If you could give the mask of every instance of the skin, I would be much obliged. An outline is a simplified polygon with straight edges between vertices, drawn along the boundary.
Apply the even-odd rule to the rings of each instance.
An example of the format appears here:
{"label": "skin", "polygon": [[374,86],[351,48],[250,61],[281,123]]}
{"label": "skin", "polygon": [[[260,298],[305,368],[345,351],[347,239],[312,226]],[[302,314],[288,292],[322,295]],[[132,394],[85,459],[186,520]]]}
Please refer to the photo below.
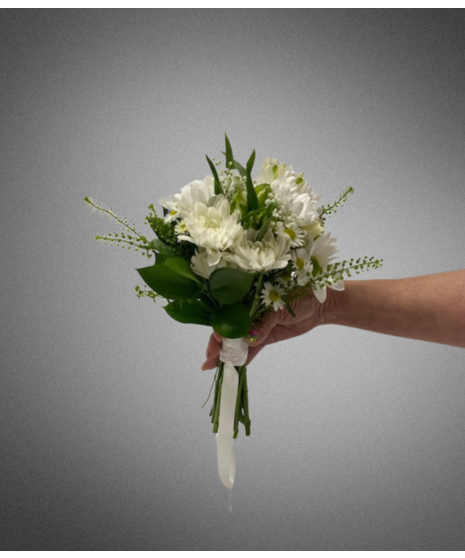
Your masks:
{"label": "skin", "polygon": [[[312,293],[293,302],[292,307],[296,316],[292,317],[286,309],[272,313],[254,326],[251,333],[259,336],[246,338],[249,348],[248,365],[266,345],[282,341],[308,332],[318,326],[330,324],[357,328],[373,332],[465,348],[465,269],[443,273],[409,278],[389,280],[353,280],[345,281],[345,291],[337,291],[328,289],[326,303],[320,304]],[[221,337],[214,331],[210,338],[203,370],[216,368],[221,346]]]}

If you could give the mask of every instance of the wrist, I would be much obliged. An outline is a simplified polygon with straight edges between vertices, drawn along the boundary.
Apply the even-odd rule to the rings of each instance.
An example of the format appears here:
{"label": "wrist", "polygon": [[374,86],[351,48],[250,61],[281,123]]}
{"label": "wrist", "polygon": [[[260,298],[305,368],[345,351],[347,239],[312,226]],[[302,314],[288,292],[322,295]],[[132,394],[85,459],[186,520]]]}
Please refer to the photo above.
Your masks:
{"label": "wrist", "polygon": [[324,303],[320,304],[319,313],[319,325],[336,325],[340,323],[340,319],[343,313],[344,303],[346,296],[345,290],[341,291],[337,291],[329,288],[327,288],[327,295]]}

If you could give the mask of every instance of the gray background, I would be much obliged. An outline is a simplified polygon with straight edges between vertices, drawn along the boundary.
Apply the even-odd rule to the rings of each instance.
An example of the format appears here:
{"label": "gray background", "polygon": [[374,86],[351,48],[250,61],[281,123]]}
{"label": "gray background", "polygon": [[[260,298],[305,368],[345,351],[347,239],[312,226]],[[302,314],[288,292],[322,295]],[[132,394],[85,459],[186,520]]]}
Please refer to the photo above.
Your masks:
{"label": "gray background", "polygon": [[209,172],[204,155],[220,156],[226,131],[240,161],[256,149],[258,162],[272,155],[302,171],[326,204],[351,184],[356,192],[329,224],[338,241],[341,258],[370,255],[385,258],[384,267],[359,279],[399,278],[464,268],[465,141],[464,10],[1,10],[1,209],[1,407],[0,547],[5,550],[425,550],[465,548],[464,350],[333,326],[264,350],[248,369],[252,435],[236,440],[237,472],[232,515],[217,473],[215,440],[204,403],[214,373],[200,371],[210,330],[173,322],[159,304],[135,298],[134,286],[142,283],[134,269],[148,264],[140,254],[98,244],[92,235],[119,229],[83,203],[85,194],[105,203],[142,226],[147,206]]}

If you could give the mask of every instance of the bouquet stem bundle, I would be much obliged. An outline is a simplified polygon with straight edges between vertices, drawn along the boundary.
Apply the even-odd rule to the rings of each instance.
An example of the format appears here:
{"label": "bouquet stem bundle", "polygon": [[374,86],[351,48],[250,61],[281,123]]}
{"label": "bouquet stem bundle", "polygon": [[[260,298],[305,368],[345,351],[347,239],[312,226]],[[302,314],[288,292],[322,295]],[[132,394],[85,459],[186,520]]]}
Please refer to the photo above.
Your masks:
{"label": "bouquet stem bundle", "polygon": [[[244,364],[243,366],[235,367],[239,375],[239,379],[236,402],[236,409],[234,421],[234,429],[233,438],[236,439],[239,431],[239,421],[244,425],[247,437],[250,435],[250,428],[251,422],[249,416],[248,391],[247,380],[247,369]],[[218,366],[215,382],[214,400],[210,414],[214,433],[218,433],[220,410],[221,392],[224,368],[224,363],[220,362]]]}

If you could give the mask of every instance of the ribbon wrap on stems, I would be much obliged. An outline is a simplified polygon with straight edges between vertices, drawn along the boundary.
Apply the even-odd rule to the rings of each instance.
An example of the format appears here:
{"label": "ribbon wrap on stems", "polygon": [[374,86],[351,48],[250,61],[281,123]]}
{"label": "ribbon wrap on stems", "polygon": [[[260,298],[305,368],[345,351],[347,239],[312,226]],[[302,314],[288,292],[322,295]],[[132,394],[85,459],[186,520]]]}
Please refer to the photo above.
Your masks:
{"label": "ribbon wrap on stems", "polygon": [[217,436],[218,470],[220,478],[224,486],[229,490],[231,497],[235,476],[235,469],[236,465],[234,448],[233,444],[234,424],[236,409],[236,402],[238,394],[239,375],[235,367],[243,366],[246,362],[248,354],[248,346],[243,338],[230,339],[226,338],[222,338],[222,348],[219,356],[222,363],[224,363],[219,414],[219,420]]}

